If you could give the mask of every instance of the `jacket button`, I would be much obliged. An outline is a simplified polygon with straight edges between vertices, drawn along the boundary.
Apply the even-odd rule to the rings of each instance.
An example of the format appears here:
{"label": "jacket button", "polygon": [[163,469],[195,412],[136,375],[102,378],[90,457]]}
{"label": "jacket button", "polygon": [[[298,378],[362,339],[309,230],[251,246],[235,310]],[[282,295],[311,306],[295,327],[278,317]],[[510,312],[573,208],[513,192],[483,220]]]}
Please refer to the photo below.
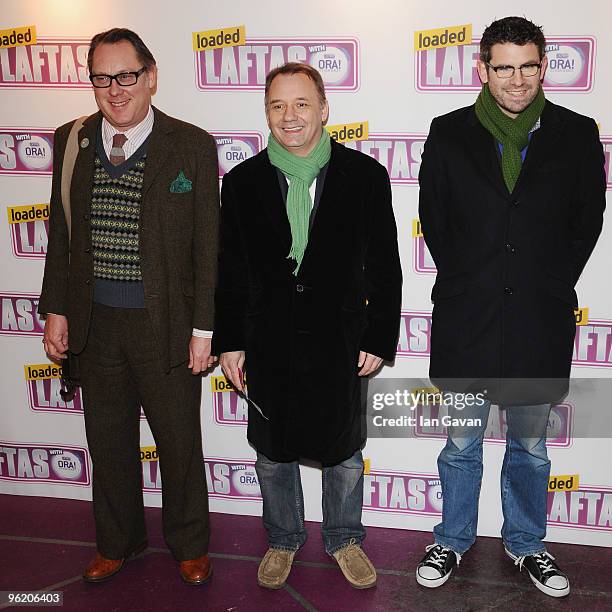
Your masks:
{"label": "jacket button", "polygon": [[505,294],[508,295],[512,295],[513,293],[513,289],[510,287],[505,287],[504,290]]}
{"label": "jacket button", "polygon": [[304,288],[303,285],[299,284],[296,287],[296,291],[300,293],[303,292]]}
{"label": "jacket button", "polygon": [[86,213],[86,214],[83,215],[84,220],[89,220],[90,216],[90,215]]}
{"label": "jacket button", "polygon": [[85,253],[90,253],[91,251],[91,249],[90,248],[86,248],[85,251]]}
{"label": "jacket button", "polygon": [[518,201],[520,200],[516,200],[512,202],[512,206],[514,207],[518,207],[520,202]]}
{"label": "jacket button", "polygon": [[91,284],[91,280],[89,279],[88,279],[84,281],[86,285],[90,285]]}
{"label": "jacket button", "polygon": [[515,246],[510,243],[507,243],[505,246],[507,252],[511,253],[515,253],[516,251],[516,250]]}

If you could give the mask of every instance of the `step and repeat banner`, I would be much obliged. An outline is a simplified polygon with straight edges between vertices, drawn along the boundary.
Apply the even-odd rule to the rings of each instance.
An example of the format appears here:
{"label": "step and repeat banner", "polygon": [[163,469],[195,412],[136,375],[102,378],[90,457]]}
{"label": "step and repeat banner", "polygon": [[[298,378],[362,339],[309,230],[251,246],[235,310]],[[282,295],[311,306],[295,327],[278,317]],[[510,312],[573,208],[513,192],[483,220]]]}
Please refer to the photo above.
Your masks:
{"label": "step and repeat banner", "polygon": [[[507,14],[524,15],[545,28],[549,65],[544,86],[549,99],[597,120],[609,168],[612,139],[611,83],[608,77],[612,50],[608,29],[612,13],[605,3],[593,3],[587,12],[571,1],[432,3],[409,0],[385,1],[374,6],[368,1],[253,2],[109,0],[102,4],[75,0],[3,0],[0,15],[0,382],[0,493],[91,499],[91,465],[85,438],[81,394],[66,404],[60,396],[60,368],[46,359],[41,342],[43,325],[36,312],[47,245],[54,128],[96,109],[85,66],[89,38],[101,30],[122,25],[138,31],[157,59],[159,74],[154,104],[165,112],[205,128],[217,139],[220,176],[264,148],[267,137],[263,103],[264,78],[270,69],[287,61],[307,62],[321,72],[329,95],[331,136],[383,163],[391,178],[404,277],[403,309],[396,362],[379,373],[378,378],[427,378],[432,309],[430,294],[436,271],[423,239],[418,214],[418,175],[424,143],[433,117],[473,103],[480,87],[476,67],[479,37],[488,23]],[[571,395],[551,412],[549,446],[552,468],[549,497],[549,540],[612,546],[612,477],[610,473],[610,439],[605,427],[589,434],[575,427],[576,409]],[[371,437],[364,451],[366,459],[364,523],[403,529],[429,530],[440,520],[442,501],[436,461],[444,441],[445,419],[415,418],[405,424],[400,436]],[[254,515],[261,514],[261,497],[254,465],[255,453],[246,441],[247,405],[230,389],[219,368],[203,379],[202,416],[206,474],[213,511]],[[612,229],[606,222],[599,244],[579,283],[573,377],[606,379],[612,372],[612,292],[609,281]],[[498,537],[501,524],[499,478],[506,428],[504,413],[492,408],[485,440],[485,470],[481,498],[479,533]],[[143,413],[141,420],[142,485],[147,505],[161,506],[161,478],[154,441]],[[320,469],[302,465],[307,520],[320,520]],[[581,151],[567,165],[578,167]]]}

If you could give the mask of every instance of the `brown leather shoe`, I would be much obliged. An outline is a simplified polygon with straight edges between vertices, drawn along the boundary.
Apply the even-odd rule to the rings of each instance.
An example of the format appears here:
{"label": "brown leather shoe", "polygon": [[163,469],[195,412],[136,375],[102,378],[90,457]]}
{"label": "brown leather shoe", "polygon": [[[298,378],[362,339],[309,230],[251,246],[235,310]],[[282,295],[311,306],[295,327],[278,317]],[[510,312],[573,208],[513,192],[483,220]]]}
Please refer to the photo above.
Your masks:
{"label": "brown leather shoe", "polygon": [[197,558],[189,560],[181,561],[179,568],[181,578],[188,584],[197,585],[205,583],[212,577],[212,565],[208,555],[204,555]]}
{"label": "brown leather shoe", "polygon": [[108,579],[118,572],[122,567],[125,559],[108,559],[97,552],[94,558],[87,567],[83,575],[83,579],[87,582],[97,583]]}
{"label": "brown leather shoe", "polygon": [[[106,580],[110,578],[122,568],[125,558],[117,559],[109,559],[105,557],[97,551],[95,556],[84,571],[83,576],[84,581],[92,583],[98,583]],[[147,547],[147,543],[144,542],[128,554],[126,558],[134,557],[139,554]]]}

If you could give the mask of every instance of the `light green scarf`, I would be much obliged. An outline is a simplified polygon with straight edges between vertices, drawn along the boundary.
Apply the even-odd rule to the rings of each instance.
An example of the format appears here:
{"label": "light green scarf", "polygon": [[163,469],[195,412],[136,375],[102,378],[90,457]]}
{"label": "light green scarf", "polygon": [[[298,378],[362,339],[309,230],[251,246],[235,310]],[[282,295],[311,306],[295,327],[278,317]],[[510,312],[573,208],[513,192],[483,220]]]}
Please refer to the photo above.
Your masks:
{"label": "light green scarf", "polygon": [[476,101],[475,108],[476,115],[483,126],[493,135],[496,140],[502,144],[502,170],[505,183],[509,192],[513,191],[519,176],[522,164],[521,151],[529,144],[529,134],[544,109],[545,97],[541,87],[537,95],[531,104],[514,118],[509,117],[499,107],[490,92],[488,85],[485,83]]}
{"label": "light green scarf", "polygon": [[328,130],[322,129],[321,137],[318,143],[308,156],[302,157],[293,154],[280,145],[270,132],[267,150],[271,164],[280,169],[289,181],[287,200],[287,210],[292,236],[292,244],[288,257],[296,260],[297,265],[293,275],[297,275],[302,261],[308,240],[308,234],[309,220],[313,204],[309,191],[311,185],[322,169],[329,161],[331,154],[331,145]]}

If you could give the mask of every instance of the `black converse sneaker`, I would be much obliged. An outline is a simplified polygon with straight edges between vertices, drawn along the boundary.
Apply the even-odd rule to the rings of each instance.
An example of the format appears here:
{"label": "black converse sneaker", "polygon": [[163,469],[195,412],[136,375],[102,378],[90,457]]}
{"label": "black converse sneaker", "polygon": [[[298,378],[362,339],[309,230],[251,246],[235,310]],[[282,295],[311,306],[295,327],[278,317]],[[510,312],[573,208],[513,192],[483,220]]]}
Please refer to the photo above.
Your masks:
{"label": "black converse sneaker", "polygon": [[419,584],[425,587],[432,588],[439,587],[447,581],[454,567],[460,563],[461,555],[449,549],[438,544],[433,544],[426,547],[426,554],[417,567],[416,574],[416,579]]}
{"label": "black converse sneaker", "polygon": [[554,557],[549,553],[545,551],[537,554],[526,556],[516,556],[506,549],[505,550],[507,555],[514,560],[514,564],[519,566],[520,570],[524,568],[527,570],[533,583],[539,590],[548,595],[554,597],[562,597],[568,595],[570,591],[569,581],[567,577],[560,569],[554,561]]}

